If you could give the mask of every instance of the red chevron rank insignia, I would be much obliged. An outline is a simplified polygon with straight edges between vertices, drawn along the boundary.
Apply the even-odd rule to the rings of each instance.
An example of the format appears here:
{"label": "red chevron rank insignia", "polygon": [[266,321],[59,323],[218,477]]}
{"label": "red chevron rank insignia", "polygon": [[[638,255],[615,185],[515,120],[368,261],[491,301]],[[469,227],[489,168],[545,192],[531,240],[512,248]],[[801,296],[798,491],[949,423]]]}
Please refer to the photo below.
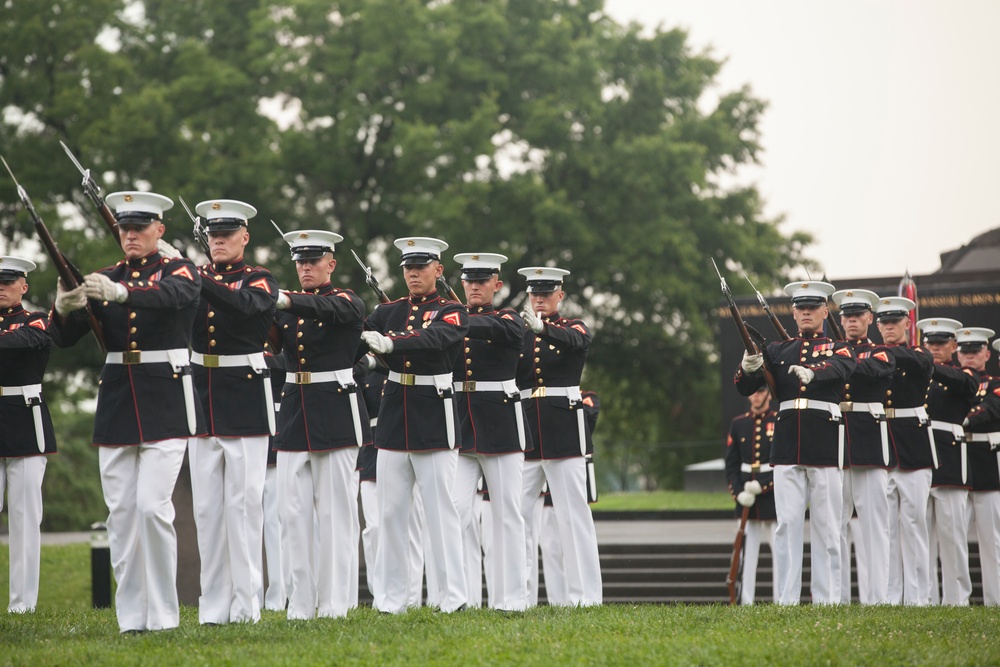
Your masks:
{"label": "red chevron rank insignia", "polygon": [[182,266],[176,269],[170,273],[173,275],[184,277],[193,282],[194,282],[194,277],[188,266]]}
{"label": "red chevron rank insignia", "polygon": [[44,319],[36,319],[29,322],[28,325],[38,328],[44,331],[47,327],[46,323]]}
{"label": "red chevron rank insignia", "polygon": [[584,326],[580,324],[572,324],[571,327],[572,328],[579,331],[581,333],[585,335],[589,334],[588,333],[588,332]]}
{"label": "red chevron rank insignia", "polygon": [[269,284],[265,278],[260,278],[249,283],[249,287],[259,288],[265,290],[268,294],[272,294]]}
{"label": "red chevron rank insignia", "polygon": [[505,313],[501,315],[501,319],[505,319],[513,321],[514,320],[513,316],[509,313]]}
{"label": "red chevron rank insignia", "polygon": [[442,317],[442,320],[456,326],[460,325],[461,319],[459,313],[453,312],[447,314]]}
{"label": "red chevron rank insignia", "polygon": [[843,356],[850,357],[851,355],[850,351],[847,347],[843,347],[838,349],[837,350],[836,348],[835,353]]}
{"label": "red chevron rank insignia", "polygon": [[351,301],[351,297],[349,293],[347,292],[342,291],[336,293],[336,296],[343,298],[349,301]]}
{"label": "red chevron rank insignia", "polygon": [[888,354],[884,351],[879,351],[871,355],[885,363],[889,363]]}

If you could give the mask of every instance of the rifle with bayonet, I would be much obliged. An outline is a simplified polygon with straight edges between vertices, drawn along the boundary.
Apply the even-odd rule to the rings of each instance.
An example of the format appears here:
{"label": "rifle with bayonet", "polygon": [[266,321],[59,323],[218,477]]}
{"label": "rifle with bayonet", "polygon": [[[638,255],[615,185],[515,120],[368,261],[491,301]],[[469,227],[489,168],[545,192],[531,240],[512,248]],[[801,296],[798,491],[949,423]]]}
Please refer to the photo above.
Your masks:
{"label": "rifle with bayonet", "polygon": [[[725,278],[721,274],[713,258],[712,261],[721,283],[721,288],[723,293],[727,300],[731,315],[736,325],[744,344],[746,351],[750,354],[759,354],[763,352],[751,336],[748,327],[739,312]],[[766,364],[762,368],[766,384],[770,390],[772,397],[776,397],[776,387],[773,375]]]}
{"label": "rifle with bayonet", "polygon": [[92,177],[89,169],[85,169],[65,143],[59,141],[64,151],[83,177],[82,186],[87,197],[90,198],[106,226],[112,234],[115,239],[120,243],[120,238],[116,224],[117,220],[102,196],[100,188],[96,183]]}
{"label": "rifle with bayonet", "polygon": [[[828,312],[826,320],[832,338],[836,341],[846,341],[846,335],[837,317],[834,313],[833,309],[830,305],[830,300],[828,297]],[[825,274],[822,278],[823,282],[827,282],[827,278]]]}
{"label": "rifle with bayonet", "polygon": [[211,255],[210,246],[206,230],[201,224],[200,217],[194,215],[182,197],[178,197],[179,201],[193,223],[193,236],[211,262]]}
{"label": "rifle with bayonet", "polygon": [[[31,216],[35,230],[47,253],[53,262],[60,280],[67,291],[77,288],[83,281],[83,274],[66,257],[58,247],[54,239],[35,209],[26,191],[19,183],[5,159],[0,156],[2,162],[15,184],[19,198]],[[106,346],[102,326],[92,312],[88,302],[86,309],[91,330],[102,352],[106,352]]]}
{"label": "rifle with bayonet", "polygon": [[366,284],[372,289],[381,303],[389,303],[390,299],[379,286],[377,279],[373,276],[371,267],[367,266],[361,259],[353,249],[351,249],[352,254],[365,273]]}
{"label": "rifle with bayonet", "polygon": [[747,275],[744,273],[745,278],[754,290],[758,300],[771,322],[782,341],[789,341],[791,338],[783,326],[774,314],[765,298],[761,293],[754,285]]}

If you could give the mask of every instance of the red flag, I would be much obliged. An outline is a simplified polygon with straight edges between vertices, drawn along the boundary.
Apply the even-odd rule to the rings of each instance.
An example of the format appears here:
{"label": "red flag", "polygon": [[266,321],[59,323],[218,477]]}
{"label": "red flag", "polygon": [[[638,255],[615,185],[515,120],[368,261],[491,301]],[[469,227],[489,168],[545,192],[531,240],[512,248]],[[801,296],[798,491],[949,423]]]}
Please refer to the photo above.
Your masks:
{"label": "red flag", "polygon": [[[907,298],[918,304],[917,287],[915,283],[907,270],[898,287],[898,296]],[[916,326],[919,316],[919,306],[917,305],[909,312],[909,343],[911,347],[918,346],[919,340]]]}

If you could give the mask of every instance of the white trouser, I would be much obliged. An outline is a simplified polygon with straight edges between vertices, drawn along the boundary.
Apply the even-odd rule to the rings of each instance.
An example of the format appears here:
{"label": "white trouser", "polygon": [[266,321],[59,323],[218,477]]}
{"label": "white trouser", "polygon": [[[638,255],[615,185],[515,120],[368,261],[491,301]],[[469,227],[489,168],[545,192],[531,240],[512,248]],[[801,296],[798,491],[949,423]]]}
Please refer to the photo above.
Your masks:
{"label": "white trouser", "polygon": [[847,529],[852,513],[856,509],[858,516],[856,536],[854,546],[858,577],[859,602],[866,605],[888,603],[889,557],[889,533],[888,470],[875,467],[852,467],[844,474],[844,508],[842,540],[842,601],[850,603],[850,553],[846,546],[848,534]]}
{"label": "white trouser", "polygon": [[[756,579],[760,548],[763,538],[768,542],[773,556],[775,549],[774,536],[777,522],[770,520],[749,520],[746,525],[743,547],[743,564],[741,584],[741,598],[740,603],[744,605],[752,605],[755,600]],[[776,569],[772,567],[772,598],[777,590],[777,582]]]}
{"label": "white trouser", "polygon": [[805,510],[808,504],[810,515],[811,569],[811,591],[813,604],[836,604],[840,602],[841,571],[840,540],[841,518],[843,506],[842,471],[836,468],[811,467],[795,465],[776,465],[774,469],[774,488],[777,518],[774,560],[778,584],[777,603],[784,605],[799,604],[801,597]]}
{"label": "white trouser", "polygon": [[201,567],[199,607],[199,623],[224,624],[231,622],[257,622],[260,618],[258,593],[263,583],[259,561],[262,548],[263,520],[263,494],[268,446],[268,436],[234,437],[211,437],[191,438],[188,445],[194,514]]}
{"label": "white trouser", "polygon": [[[544,499],[540,498],[536,516],[537,522],[534,531],[537,536],[537,547],[533,553],[541,553],[541,567],[547,603],[552,606],[566,606],[570,604],[563,545],[560,536],[556,512],[553,506],[545,506]],[[537,584],[537,566],[538,558],[534,558],[536,565],[536,575],[535,579]]]}
{"label": "white trouser", "polygon": [[[930,493],[934,516],[934,528],[941,565],[941,604],[953,606],[968,606],[972,590],[968,557],[968,515],[967,510],[968,490],[963,488],[945,487],[931,488]],[[929,563],[929,571],[936,580],[936,564],[933,559]]]}
{"label": "white trouser", "polygon": [[[534,500],[542,490],[544,482],[548,481],[558,526],[558,533],[562,544],[568,595],[568,604],[572,606],[586,606],[602,604],[603,588],[596,532],[586,493],[586,466],[584,457],[573,457],[565,459],[536,461],[524,461],[524,486],[522,498],[522,512],[526,526],[526,535],[534,529],[532,508]],[[527,558],[533,558],[533,554],[528,554]]]}
{"label": "white trouser", "polygon": [[458,451],[403,452],[383,449],[379,451],[377,463],[379,522],[381,532],[376,560],[376,565],[383,589],[375,602],[376,609],[383,612],[400,613],[406,610],[408,597],[409,565],[402,555],[408,552],[409,524],[414,486],[418,487],[423,501],[426,524],[425,534],[432,554],[440,592],[440,610],[451,613],[467,603],[460,518],[452,495],[457,465]]}
{"label": "white trouser", "polygon": [[177,544],[173,523],[175,516],[172,494],[183,461],[187,439],[176,438],[133,446],[99,447],[99,463],[104,500],[109,510],[107,525],[112,563],[117,585],[115,604],[120,631],[171,629],[179,625],[179,610],[176,584]]}
{"label": "white trouser", "polygon": [[929,551],[927,512],[933,471],[929,469],[906,471],[895,469],[889,472],[888,488],[890,549],[890,569],[888,596],[890,604],[902,604],[914,606],[926,606],[930,596]]}
{"label": "white trouser", "polygon": [[370,481],[360,481],[360,495],[362,512],[364,516],[365,526],[362,532],[361,538],[366,567],[366,580],[369,591],[374,599],[377,595],[377,583],[375,561],[378,543],[379,531],[376,490],[376,482]]}
{"label": "white trouser", "polygon": [[[488,587],[495,603],[495,608],[511,611],[525,610],[527,606],[527,574],[525,559],[527,551],[525,525],[521,510],[523,483],[524,456],[522,452],[495,455],[460,455],[456,484],[456,500],[464,527],[476,521],[471,511],[476,498],[482,499],[476,488],[481,470],[489,491],[492,526],[492,569],[487,569]],[[476,578],[474,573],[469,573],[470,599],[473,599]]]}
{"label": "white trouser", "polygon": [[4,493],[6,488],[9,526],[9,598],[8,613],[26,613],[34,611],[37,603],[40,567],[40,525],[43,513],[42,484],[47,461],[45,456],[30,456],[21,458],[0,458],[0,511],[4,505]]}
{"label": "white trouser", "polygon": [[282,535],[282,551],[290,577],[290,585],[287,618],[291,620],[345,616],[356,598],[356,591],[351,591],[358,586],[357,556],[358,544],[352,541],[357,514],[356,462],[358,450],[355,446],[322,452],[299,452],[279,451],[277,455],[279,506]]}
{"label": "white trouser", "polygon": [[483,576],[484,572],[482,555],[481,520],[483,500],[481,494],[475,493],[473,497],[470,522],[464,525],[462,530],[466,584],[468,599],[467,605],[471,608],[480,608],[483,604]]}
{"label": "white trouser", "polygon": [[286,607],[286,581],[288,577],[283,561],[281,550],[280,525],[278,495],[278,471],[276,466],[266,466],[264,489],[262,497],[263,517],[263,541],[267,570],[267,589],[263,596],[263,608],[276,611],[284,611]]}
{"label": "white trouser", "polygon": [[1000,491],[972,491],[970,495],[972,509],[975,519],[975,526],[978,543],[983,591],[983,602],[985,606],[1000,606]]}
{"label": "white trouser", "polygon": [[408,521],[408,545],[407,556],[408,560],[407,607],[416,608],[424,604],[424,581],[426,573],[427,595],[427,606],[434,606],[439,603],[441,596],[429,543],[426,538],[426,518],[424,512],[422,499],[418,487],[414,484],[410,513]]}

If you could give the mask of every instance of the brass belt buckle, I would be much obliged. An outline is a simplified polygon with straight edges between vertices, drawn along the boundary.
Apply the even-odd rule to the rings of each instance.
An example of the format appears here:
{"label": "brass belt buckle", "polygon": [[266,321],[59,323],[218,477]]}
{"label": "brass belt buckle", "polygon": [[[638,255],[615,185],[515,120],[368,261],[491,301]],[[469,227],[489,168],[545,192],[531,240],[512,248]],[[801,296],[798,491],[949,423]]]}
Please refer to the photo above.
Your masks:
{"label": "brass belt buckle", "polygon": [[416,383],[416,378],[414,374],[406,373],[400,373],[399,384],[406,386],[414,386]]}
{"label": "brass belt buckle", "polygon": [[4,394],[4,388],[2,387],[0,387],[0,396],[3,396]]}
{"label": "brass belt buckle", "polygon": [[203,354],[203,366],[207,368],[219,368],[219,355],[211,354]]}
{"label": "brass belt buckle", "polygon": [[885,418],[887,419],[891,419],[895,418],[896,414],[896,409],[894,408],[886,408],[885,411]]}
{"label": "brass belt buckle", "polygon": [[759,472],[761,467],[761,463],[758,461],[756,461],[751,464],[751,472],[753,473],[757,473]]}
{"label": "brass belt buckle", "polygon": [[842,412],[853,412],[854,401],[846,401],[840,403],[840,408]]}
{"label": "brass belt buckle", "polygon": [[462,391],[469,392],[476,392],[476,381],[464,381],[462,384]]}
{"label": "brass belt buckle", "polygon": [[311,384],[311,372],[295,372],[295,383],[300,385],[307,384]]}
{"label": "brass belt buckle", "polygon": [[135,365],[141,363],[141,350],[131,350],[123,352],[123,365]]}
{"label": "brass belt buckle", "polygon": [[542,386],[543,387],[538,387],[533,390],[531,394],[532,399],[542,398],[546,397],[546,387]]}
{"label": "brass belt buckle", "polygon": [[793,400],[793,405],[794,409],[799,410],[803,410],[809,408],[809,399],[805,398],[797,398]]}

